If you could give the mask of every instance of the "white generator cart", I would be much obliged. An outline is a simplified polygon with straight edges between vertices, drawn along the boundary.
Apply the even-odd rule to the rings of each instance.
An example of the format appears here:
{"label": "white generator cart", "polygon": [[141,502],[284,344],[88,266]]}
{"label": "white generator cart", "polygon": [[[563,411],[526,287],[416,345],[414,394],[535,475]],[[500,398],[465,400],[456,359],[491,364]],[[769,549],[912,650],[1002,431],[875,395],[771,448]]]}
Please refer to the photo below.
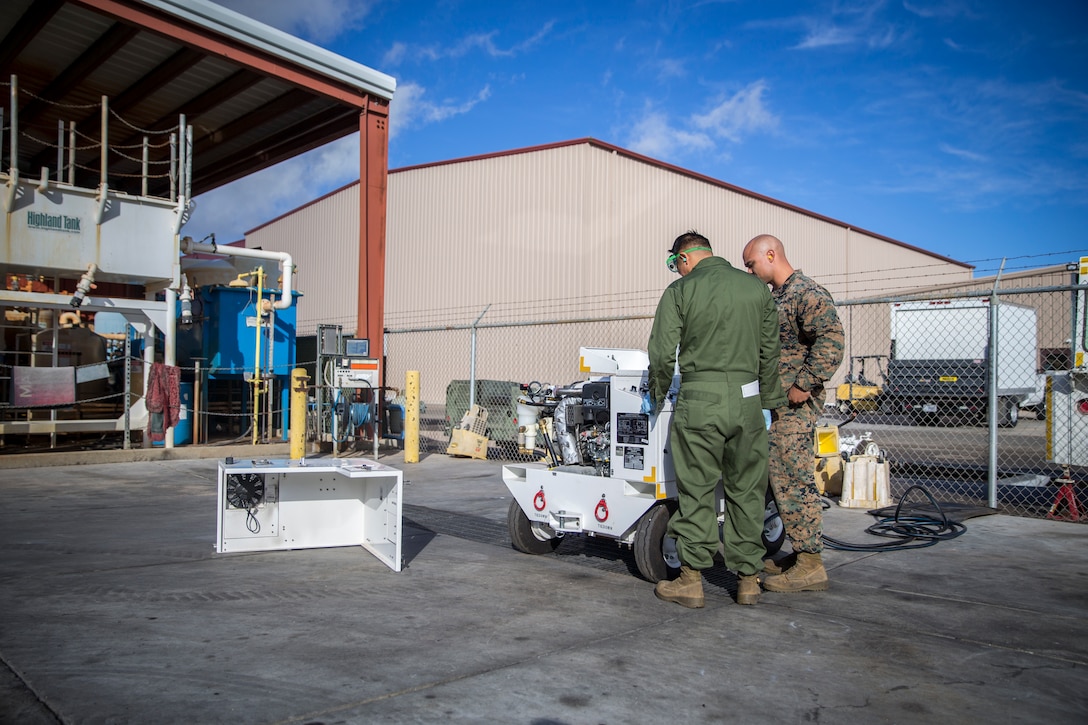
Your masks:
{"label": "white generator cart", "polygon": [[[507,519],[513,547],[527,554],[543,554],[556,550],[564,536],[578,534],[616,539],[619,544],[632,547],[639,574],[653,582],[672,577],[680,568],[675,541],[666,535],[668,521],[676,506],[676,481],[669,444],[669,429],[680,379],[675,377],[662,410],[656,415],[641,412],[643,396],[648,388],[648,355],[642,350],[595,348],[580,348],[580,368],[590,379],[561,388],[533,382],[526,385],[518,406],[519,445],[532,452],[540,442],[551,462],[504,465],[503,480],[513,496]],[[763,543],[770,555],[778,551],[786,535],[769,489],[764,517]],[[717,500],[719,523],[724,522],[724,496],[719,482]]]}

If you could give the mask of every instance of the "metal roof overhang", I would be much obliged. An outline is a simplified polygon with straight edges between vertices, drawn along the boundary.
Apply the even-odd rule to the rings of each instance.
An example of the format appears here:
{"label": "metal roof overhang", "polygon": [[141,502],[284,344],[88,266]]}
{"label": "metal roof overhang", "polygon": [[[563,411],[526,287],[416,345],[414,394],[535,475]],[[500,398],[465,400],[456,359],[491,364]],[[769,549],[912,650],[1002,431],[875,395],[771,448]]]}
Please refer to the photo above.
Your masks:
{"label": "metal roof overhang", "polygon": [[[18,76],[19,132],[17,166],[25,176],[37,177],[42,167],[55,166],[58,122],[74,122],[80,135],[100,136],[102,95],[109,99],[109,145],[119,148],[138,145],[144,135],[177,129],[181,113],[194,130],[192,189],[194,196],[360,130],[360,114],[370,111],[385,115],[396,86],[393,78],[204,0],[4,0],[0,5],[0,82]],[[112,189],[139,194],[139,151],[111,159],[108,173]],[[77,151],[77,185],[95,187],[98,174],[98,149],[89,147]],[[162,174],[149,185],[149,195],[168,196],[169,180]],[[169,159],[168,143],[151,144],[151,164]],[[0,165],[12,164],[5,154]]]}

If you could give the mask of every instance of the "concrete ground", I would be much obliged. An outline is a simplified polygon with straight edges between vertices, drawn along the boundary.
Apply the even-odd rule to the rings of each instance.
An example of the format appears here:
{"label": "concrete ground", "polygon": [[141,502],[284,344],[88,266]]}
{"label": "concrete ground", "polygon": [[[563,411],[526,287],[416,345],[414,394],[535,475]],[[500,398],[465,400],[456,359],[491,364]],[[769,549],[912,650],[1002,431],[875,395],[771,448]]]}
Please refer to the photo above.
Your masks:
{"label": "concrete ground", "polygon": [[[195,448],[132,456],[130,463],[83,453],[79,465],[56,466],[57,458],[3,456],[0,483],[0,723],[336,723],[491,722],[555,725],[562,723],[720,722],[773,723],[1088,722],[1088,528],[1080,524],[993,515],[969,519],[965,535],[922,550],[887,553],[825,552],[833,585],[828,593],[766,594],[754,608],[734,605],[735,579],[719,567],[708,575],[706,609],[690,610],[656,600],[652,585],[634,575],[633,556],[609,540],[566,540],[554,555],[532,557],[511,549],[505,523],[509,500],[498,463],[431,455],[418,464],[404,464],[396,452],[380,459],[404,471],[403,572],[395,573],[359,547],[222,555],[214,553],[217,459],[189,456],[248,454]],[[873,519],[863,511],[833,507],[824,515],[827,534],[860,543]],[[287,456],[265,446],[251,456]]]}

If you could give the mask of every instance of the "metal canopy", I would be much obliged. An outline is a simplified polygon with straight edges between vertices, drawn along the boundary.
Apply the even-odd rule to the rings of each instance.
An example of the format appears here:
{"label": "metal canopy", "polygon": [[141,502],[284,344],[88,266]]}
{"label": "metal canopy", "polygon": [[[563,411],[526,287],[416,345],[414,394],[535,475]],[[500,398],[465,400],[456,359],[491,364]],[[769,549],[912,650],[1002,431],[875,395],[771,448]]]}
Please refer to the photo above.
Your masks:
{"label": "metal canopy", "polygon": [[[168,131],[177,129],[180,113],[193,128],[192,193],[197,195],[361,129],[361,113],[385,116],[396,85],[394,79],[204,0],[3,0],[0,7],[0,83],[18,77],[18,167],[22,175],[37,178],[44,166],[54,172],[57,165],[58,122],[77,124],[75,185],[94,188],[99,178],[99,150],[94,145],[101,134],[101,97],[109,97],[108,132],[109,146],[128,150],[110,158],[107,172],[112,190],[140,194],[141,143],[147,135],[151,168],[166,169],[171,154]],[[169,174],[161,173],[149,180],[148,195],[169,196]],[[0,167],[12,165],[5,148]]]}

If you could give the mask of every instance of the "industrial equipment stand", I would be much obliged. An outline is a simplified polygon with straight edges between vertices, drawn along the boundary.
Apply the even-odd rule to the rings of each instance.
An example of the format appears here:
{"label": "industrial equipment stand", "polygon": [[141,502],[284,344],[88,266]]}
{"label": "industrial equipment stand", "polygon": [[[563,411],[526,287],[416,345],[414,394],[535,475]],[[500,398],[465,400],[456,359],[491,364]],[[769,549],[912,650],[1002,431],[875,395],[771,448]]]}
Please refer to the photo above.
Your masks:
{"label": "industrial equipment stand", "polygon": [[[1048,519],[1079,521],[1080,515],[1074,483],[1067,468],[1060,479],[1055,479],[1055,483],[1060,483],[1054,502],[1047,515]],[[1058,511],[1064,501],[1067,508],[1067,516],[1058,515]]]}

